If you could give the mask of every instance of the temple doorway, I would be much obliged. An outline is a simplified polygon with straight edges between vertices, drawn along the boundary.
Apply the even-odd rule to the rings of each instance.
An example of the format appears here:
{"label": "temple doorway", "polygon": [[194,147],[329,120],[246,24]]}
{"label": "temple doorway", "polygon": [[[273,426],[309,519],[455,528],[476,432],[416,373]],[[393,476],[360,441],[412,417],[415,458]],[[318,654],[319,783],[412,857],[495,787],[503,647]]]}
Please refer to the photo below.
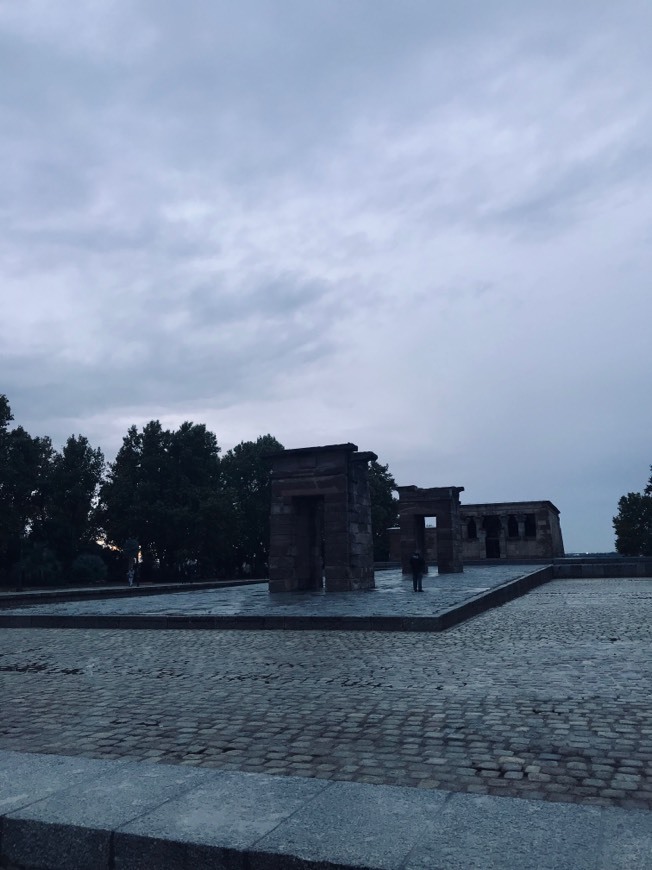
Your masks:
{"label": "temple doorway", "polygon": [[501,546],[500,542],[502,527],[500,518],[496,516],[486,516],[482,524],[486,534],[485,544],[486,548],[486,559],[501,559]]}

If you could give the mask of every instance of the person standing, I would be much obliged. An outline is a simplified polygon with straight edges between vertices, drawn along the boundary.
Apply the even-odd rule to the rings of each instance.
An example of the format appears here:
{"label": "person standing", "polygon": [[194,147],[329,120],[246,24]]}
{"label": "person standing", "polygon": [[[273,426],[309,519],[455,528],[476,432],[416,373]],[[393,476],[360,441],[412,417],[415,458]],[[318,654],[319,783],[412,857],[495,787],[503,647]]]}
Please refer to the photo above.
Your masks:
{"label": "person standing", "polygon": [[423,591],[422,584],[422,580],[425,569],[425,561],[419,550],[415,550],[410,558],[410,564],[412,573],[413,585],[413,590],[421,592]]}

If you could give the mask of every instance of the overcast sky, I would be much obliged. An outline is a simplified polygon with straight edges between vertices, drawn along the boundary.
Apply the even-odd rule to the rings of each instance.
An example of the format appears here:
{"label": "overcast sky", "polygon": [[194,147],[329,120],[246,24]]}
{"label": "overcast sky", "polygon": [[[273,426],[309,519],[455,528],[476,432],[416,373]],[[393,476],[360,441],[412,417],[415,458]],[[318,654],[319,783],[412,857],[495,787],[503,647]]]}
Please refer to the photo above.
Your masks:
{"label": "overcast sky", "polygon": [[349,441],[376,452],[401,485],[464,486],[463,502],[548,499],[558,505],[567,551],[611,550],[618,496],[644,487],[652,460],[652,285],[652,4],[647,0],[475,0],[0,0],[0,393],[7,393],[17,423],[61,445],[69,434],[84,434],[112,460],[128,427],[155,418],[174,428],[186,419],[208,424],[224,449],[270,431],[288,448]]}

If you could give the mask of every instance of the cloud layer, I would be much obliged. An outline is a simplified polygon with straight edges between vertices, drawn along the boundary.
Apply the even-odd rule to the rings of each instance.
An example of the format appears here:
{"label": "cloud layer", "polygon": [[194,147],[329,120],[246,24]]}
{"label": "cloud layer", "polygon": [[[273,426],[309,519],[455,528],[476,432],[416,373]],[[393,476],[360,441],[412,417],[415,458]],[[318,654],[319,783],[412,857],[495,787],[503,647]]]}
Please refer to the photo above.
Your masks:
{"label": "cloud layer", "polygon": [[465,502],[549,498],[561,509],[567,550],[611,549],[611,520],[620,494],[644,486],[650,462],[652,199],[652,121],[650,103],[652,8],[647,2],[592,3],[442,2],[251,0],[237,4],[204,0],[95,0],[91,2],[24,0],[0,4],[0,160],[0,276],[0,392],[7,393],[18,422],[57,441],[81,431],[112,456],[128,426],[156,417],[173,426],[188,418],[211,426],[224,448],[269,431],[289,447],[349,440],[376,451],[401,483],[466,486]]}

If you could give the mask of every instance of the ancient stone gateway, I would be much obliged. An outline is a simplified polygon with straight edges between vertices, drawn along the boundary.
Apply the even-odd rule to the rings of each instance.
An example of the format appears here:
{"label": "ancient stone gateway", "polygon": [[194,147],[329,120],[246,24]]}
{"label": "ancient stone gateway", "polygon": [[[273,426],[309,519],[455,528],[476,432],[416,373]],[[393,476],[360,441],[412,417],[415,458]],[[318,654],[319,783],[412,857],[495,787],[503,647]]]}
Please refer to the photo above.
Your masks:
{"label": "ancient stone gateway", "polygon": [[404,574],[410,573],[410,555],[416,549],[426,555],[425,517],[436,517],[437,537],[437,557],[439,574],[463,572],[459,494],[465,487],[420,488],[413,485],[397,487],[399,494],[399,516],[401,543],[401,566]]}
{"label": "ancient stone gateway", "polygon": [[368,477],[368,462],[378,458],[373,452],[360,452],[354,443],[286,450],[270,456],[272,489],[270,527],[269,592],[322,589],[325,583],[326,591],[360,590],[374,588],[372,527]]}

